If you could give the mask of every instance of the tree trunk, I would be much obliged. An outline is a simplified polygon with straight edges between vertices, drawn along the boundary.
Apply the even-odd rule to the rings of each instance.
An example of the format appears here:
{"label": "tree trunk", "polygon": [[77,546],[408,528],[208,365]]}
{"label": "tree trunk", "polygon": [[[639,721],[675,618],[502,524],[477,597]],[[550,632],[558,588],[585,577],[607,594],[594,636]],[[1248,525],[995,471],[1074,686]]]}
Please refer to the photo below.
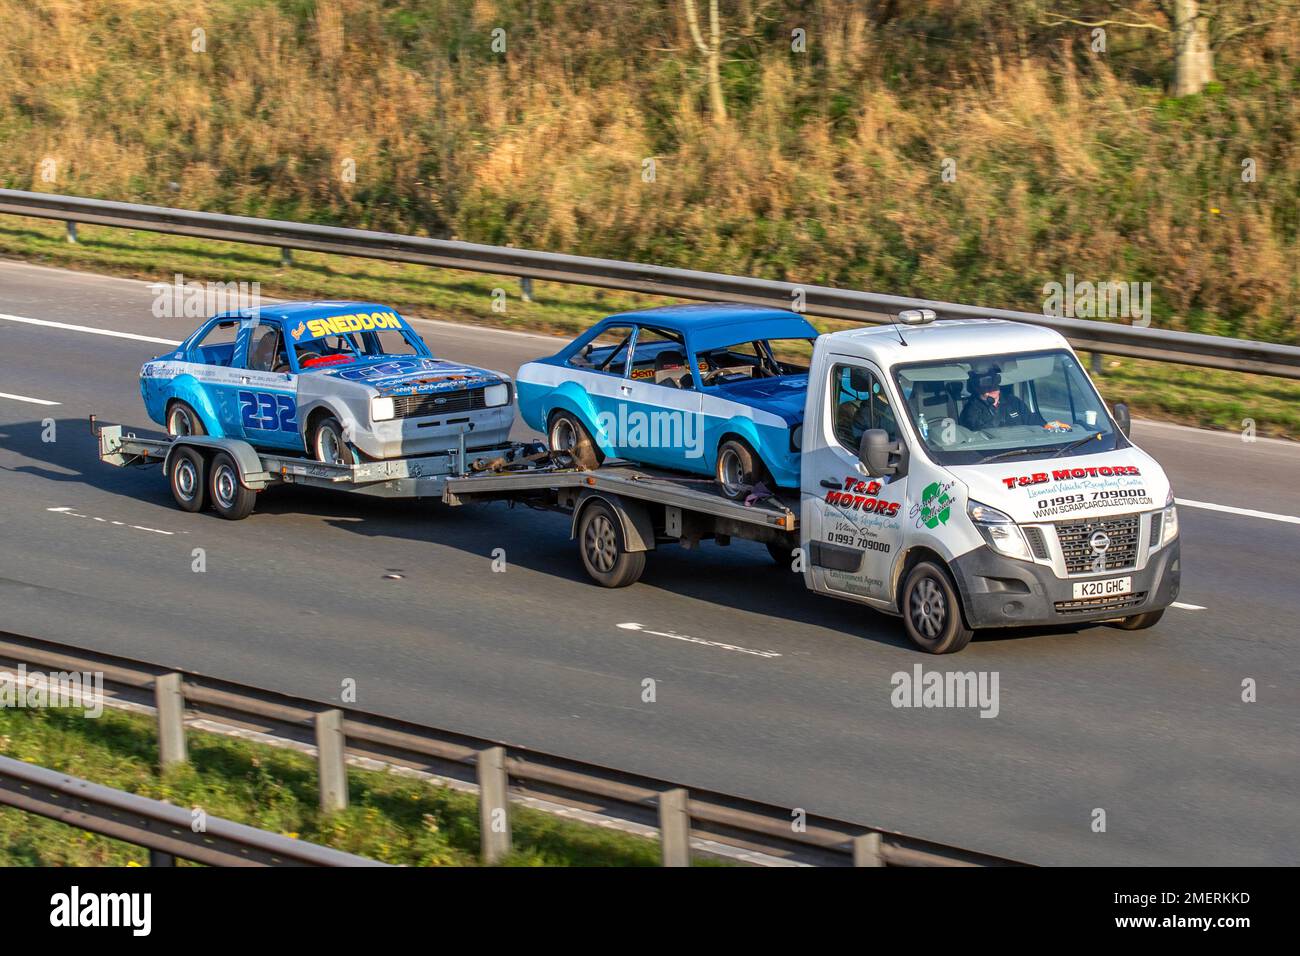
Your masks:
{"label": "tree trunk", "polygon": [[1214,78],[1213,67],[1213,56],[1209,40],[1208,17],[1201,13],[1197,0],[1174,0],[1174,16],[1175,72],[1173,95],[1179,97],[1200,93]]}
{"label": "tree trunk", "polygon": [[685,0],[685,4],[688,26],[696,46],[706,56],[706,69],[710,100],[710,111],[715,125],[724,125],[728,119],[720,72],[721,35],[719,17],[718,0],[710,0],[710,38],[707,44],[701,32],[695,0]]}

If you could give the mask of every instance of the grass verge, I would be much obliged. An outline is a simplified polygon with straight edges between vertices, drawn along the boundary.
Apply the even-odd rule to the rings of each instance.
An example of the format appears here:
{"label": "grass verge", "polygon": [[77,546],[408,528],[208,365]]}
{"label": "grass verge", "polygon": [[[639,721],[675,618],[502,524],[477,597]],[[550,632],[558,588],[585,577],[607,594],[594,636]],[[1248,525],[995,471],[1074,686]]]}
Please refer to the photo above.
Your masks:
{"label": "grass verge", "polygon": [[[479,829],[477,795],[441,788],[397,774],[349,769],[349,809],[325,815],[318,808],[317,772],[312,757],[293,751],[189,729],[189,765],[162,773],[157,768],[157,737],[152,720],[144,715],[106,709],[99,719],[88,719],[75,709],[0,710],[0,753],[139,795],[203,810],[209,814],[391,863],[418,866],[478,866]],[[515,805],[511,811],[514,851],[503,863],[515,866],[650,866],[659,863],[658,842],[557,818]],[[0,866],[147,866],[147,850],[10,808],[0,808]]]}
{"label": "grass verge", "polygon": [[[571,336],[611,313],[663,304],[675,300],[552,283],[534,282],[533,302],[522,301],[517,279],[308,252],[295,252],[293,267],[281,266],[278,249],[102,227],[81,226],[77,245],[66,242],[63,223],[6,217],[0,224],[0,255],[41,263],[168,283],[177,272],[192,280],[259,282],[266,297],[327,297],[379,301],[415,315],[475,325]],[[1153,362],[1106,357],[1099,386],[1107,400],[1128,402],[1136,416],[1239,432],[1250,419],[1259,435],[1300,439],[1300,382]],[[814,321],[823,331],[844,327],[845,323]],[[504,302],[504,311],[494,310],[493,301]],[[505,297],[492,295],[495,289],[505,290]]]}

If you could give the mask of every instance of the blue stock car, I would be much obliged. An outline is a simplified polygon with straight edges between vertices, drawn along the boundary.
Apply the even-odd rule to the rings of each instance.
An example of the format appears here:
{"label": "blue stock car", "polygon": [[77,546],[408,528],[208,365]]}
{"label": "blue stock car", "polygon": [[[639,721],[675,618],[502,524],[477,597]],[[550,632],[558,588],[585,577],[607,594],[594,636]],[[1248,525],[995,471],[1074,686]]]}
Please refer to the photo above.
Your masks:
{"label": "blue stock car", "polygon": [[809,352],[818,331],[800,315],[783,310],[730,304],[700,304],[672,306],[609,316],[554,356],[523,365],[516,376],[519,412],[528,425],[547,434],[551,448],[571,451],[582,465],[595,468],[607,456],[655,466],[714,476],[724,495],[743,499],[757,482],[791,490],[799,487],[798,455],[808,378],[807,367],[789,359]]}
{"label": "blue stock car", "polygon": [[491,448],[506,441],[513,421],[512,386],[507,375],[435,358],[421,338],[394,309],[372,303],[327,301],[278,304],[220,314],[206,321],[174,351],[145,363],[140,374],[141,393],[150,417],[174,435],[197,434],[244,439],[258,448],[304,452],[323,462],[338,464],[437,453],[457,446],[460,433],[465,431],[467,448]]}

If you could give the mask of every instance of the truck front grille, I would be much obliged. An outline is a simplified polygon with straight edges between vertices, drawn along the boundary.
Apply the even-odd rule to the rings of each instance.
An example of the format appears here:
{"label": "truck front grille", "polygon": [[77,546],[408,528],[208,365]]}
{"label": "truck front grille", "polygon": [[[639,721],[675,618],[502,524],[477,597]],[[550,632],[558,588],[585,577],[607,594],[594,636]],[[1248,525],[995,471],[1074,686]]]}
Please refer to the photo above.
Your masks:
{"label": "truck front grille", "polygon": [[[1055,528],[1069,574],[1118,570],[1132,568],[1136,565],[1140,522],[1138,513],[1105,518],[1081,519],[1056,523]],[[1108,543],[1104,553],[1104,567],[1093,565],[1098,556],[1091,544],[1092,537],[1099,531],[1106,533]]]}
{"label": "truck front grille", "polygon": [[1045,560],[1050,557],[1045,537],[1041,528],[1034,526],[1025,526],[1023,530],[1034,558]]}
{"label": "truck front grille", "polygon": [[1133,594],[1101,597],[1062,601],[1055,602],[1055,608],[1058,613],[1065,614],[1074,614],[1089,613],[1097,611],[1120,610],[1139,606],[1146,601],[1147,592],[1138,592]]}
{"label": "truck front grille", "polygon": [[478,410],[486,407],[483,387],[429,394],[420,394],[394,397],[395,418],[408,418],[429,417],[459,412]]}

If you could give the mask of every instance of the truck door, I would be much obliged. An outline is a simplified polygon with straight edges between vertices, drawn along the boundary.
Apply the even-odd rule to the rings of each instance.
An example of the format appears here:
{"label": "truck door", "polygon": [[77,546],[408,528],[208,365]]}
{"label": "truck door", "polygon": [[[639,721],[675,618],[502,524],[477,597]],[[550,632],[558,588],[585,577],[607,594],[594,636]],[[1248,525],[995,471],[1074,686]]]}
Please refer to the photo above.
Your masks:
{"label": "truck door", "polygon": [[809,584],[814,589],[892,604],[891,570],[902,545],[902,529],[906,511],[907,477],[871,478],[859,461],[858,448],[862,434],[870,428],[884,429],[892,442],[901,439],[898,418],[882,375],[871,363],[856,357],[830,355],[827,359],[828,374],[821,386],[814,436],[805,435],[802,468],[802,512],[808,537],[805,542]]}

